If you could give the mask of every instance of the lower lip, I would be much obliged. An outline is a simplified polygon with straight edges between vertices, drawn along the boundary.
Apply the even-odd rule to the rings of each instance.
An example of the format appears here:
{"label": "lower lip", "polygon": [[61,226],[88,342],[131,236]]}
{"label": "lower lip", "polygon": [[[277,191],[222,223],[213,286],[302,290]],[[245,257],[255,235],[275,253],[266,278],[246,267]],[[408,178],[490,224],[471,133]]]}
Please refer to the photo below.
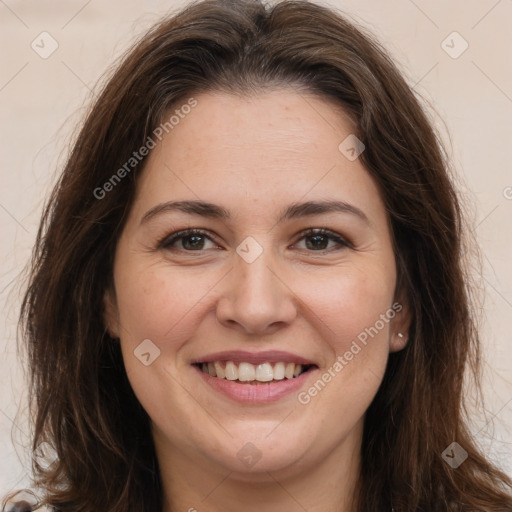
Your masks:
{"label": "lower lip", "polygon": [[205,382],[219,392],[238,402],[247,403],[265,403],[274,402],[298,390],[303,387],[306,381],[317,369],[311,369],[292,379],[286,379],[269,383],[259,384],[244,384],[224,379],[213,377],[194,366],[195,370],[198,372]]}

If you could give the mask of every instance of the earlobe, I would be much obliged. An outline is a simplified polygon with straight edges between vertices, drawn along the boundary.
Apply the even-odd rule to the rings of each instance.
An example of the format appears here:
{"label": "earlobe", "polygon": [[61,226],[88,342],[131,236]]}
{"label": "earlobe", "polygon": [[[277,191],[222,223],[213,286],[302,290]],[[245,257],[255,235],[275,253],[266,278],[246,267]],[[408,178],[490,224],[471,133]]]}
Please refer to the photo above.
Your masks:
{"label": "earlobe", "polygon": [[103,321],[106,328],[111,338],[119,338],[119,318],[116,298],[115,296],[115,292],[110,286],[105,292],[103,299]]}
{"label": "earlobe", "polygon": [[393,339],[391,343],[390,350],[392,352],[396,352],[402,350],[407,344],[408,340],[408,336],[402,332],[398,332],[396,335],[396,339],[394,343],[393,344]]}
{"label": "earlobe", "polygon": [[402,303],[399,311],[398,309],[396,315],[391,324],[390,339],[390,352],[397,352],[404,349],[409,341],[409,335],[411,319],[409,309],[406,304]]}

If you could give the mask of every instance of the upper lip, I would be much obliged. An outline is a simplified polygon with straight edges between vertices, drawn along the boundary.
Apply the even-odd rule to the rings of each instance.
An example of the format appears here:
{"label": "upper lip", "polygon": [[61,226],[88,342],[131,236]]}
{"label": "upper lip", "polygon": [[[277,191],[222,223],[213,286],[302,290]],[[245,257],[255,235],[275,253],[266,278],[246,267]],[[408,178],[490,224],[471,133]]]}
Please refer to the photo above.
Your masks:
{"label": "upper lip", "polygon": [[192,360],[191,364],[204,363],[220,361],[232,361],[236,363],[247,362],[255,365],[265,363],[275,363],[279,362],[300,364],[305,365],[315,365],[315,363],[308,359],[292,353],[283,351],[266,351],[258,352],[240,351],[227,351],[212,353]]}

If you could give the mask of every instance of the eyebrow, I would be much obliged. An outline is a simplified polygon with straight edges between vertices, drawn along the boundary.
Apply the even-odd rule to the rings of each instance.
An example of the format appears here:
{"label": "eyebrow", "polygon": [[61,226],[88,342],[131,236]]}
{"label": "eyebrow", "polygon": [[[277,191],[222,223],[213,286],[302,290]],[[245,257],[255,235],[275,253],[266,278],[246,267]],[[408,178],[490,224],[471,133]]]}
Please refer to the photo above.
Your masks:
{"label": "eyebrow", "polygon": [[[293,203],[286,207],[279,217],[278,223],[288,220],[328,213],[346,213],[354,215],[369,225],[370,223],[368,218],[364,212],[358,208],[346,202],[334,200],[323,200],[319,201],[309,201],[301,203]],[[151,219],[161,214],[176,211],[197,215],[209,218],[224,220],[228,220],[232,218],[231,213],[223,207],[215,204],[199,200],[186,200],[182,201],[171,201],[159,204],[147,211],[143,216],[141,220],[141,224],[148,222]]]}

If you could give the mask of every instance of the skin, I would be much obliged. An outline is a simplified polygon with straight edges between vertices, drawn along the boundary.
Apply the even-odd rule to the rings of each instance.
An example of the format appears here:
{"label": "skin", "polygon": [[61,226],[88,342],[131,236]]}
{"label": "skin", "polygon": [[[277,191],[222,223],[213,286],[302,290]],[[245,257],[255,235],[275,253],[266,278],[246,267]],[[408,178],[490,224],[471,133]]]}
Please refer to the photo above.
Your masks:
{"label": "skin", "polygon": [[[196,96],[197,106],[168,133],[150,154],[138,184],[136,198],[119,241],[114,264],[114,288],[105,295],[105,320],[112,335],[119,338],[130,383],[151,420],[164,489],[164,512],[242,510],[333,512],[356,510],[350,503],[359,469],[364,416],[382,380],[390,353],[405,347],[409,318],[406,305],[364,346],[308,404],[300,404],[294,392],[274,403],[244,406],[212,390],[190,365],[192,359],[222,350],[286,350],[315,361],[319,368],[305,387],[306,391],[350,346],[360,333],[374,324],[396,301],[396,267],[388,218],[378,189],[359,159],[350,162],[337,147],[353,130],[353,124],[339,107],[316,96],[280,88],[250,98],[214,92]],[[326,199],[343,201],[363,211],[369,222],[347,212],[324,213],[277,223],[281,211],[291,203]],[[170,210],[141,223],[142,217],[155,206],[168,201],[202,199],[230,210],[231,220],[214,219]],[[158,242],[169,234],[189,228],[207,231],[196,250],[188,237],[163,249]],[[327,228],[350,242],[349,247],[322,236],[320,249],[300,233],[309,228]],[[247,263],[235,250],[248,235],[254,238],[264,251],[253,263]],[[149,338],[161,354],[147,367],[134,354],[135,348]],[[262,458],[249,468],[236,455],[250,441]]]}

